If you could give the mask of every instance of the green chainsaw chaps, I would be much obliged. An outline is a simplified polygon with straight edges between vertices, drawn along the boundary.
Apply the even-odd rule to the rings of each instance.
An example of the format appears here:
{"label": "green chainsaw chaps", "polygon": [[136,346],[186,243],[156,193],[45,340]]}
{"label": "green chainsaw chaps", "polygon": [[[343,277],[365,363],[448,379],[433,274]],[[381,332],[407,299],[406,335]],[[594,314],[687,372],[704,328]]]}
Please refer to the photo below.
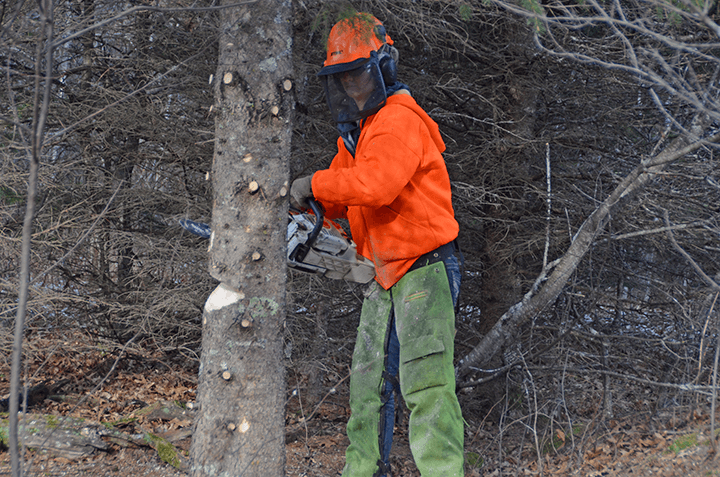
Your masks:
{"label": "green chainsaw chaps", "polygon": [[351,369],[350,402],[352,413],[347,426],[347,433],[351,443],[346,452],[346,462],[342,477],[370,477],[377,472],[380,458],[379,430],[383,376],[388,325],[393,310],[400,347],[399,380],[402,394],[409,411],[409,430],[410,446],[415,462],[423,477],[461,477],[463,473],[463,445],[464,431],[461,411],[455,392],[455,380],[453,363],[454,343],[454,309],[446,272],[441,261],[407,273],[400,281],[389,290],[385,290],[373,282],[364,300]]}

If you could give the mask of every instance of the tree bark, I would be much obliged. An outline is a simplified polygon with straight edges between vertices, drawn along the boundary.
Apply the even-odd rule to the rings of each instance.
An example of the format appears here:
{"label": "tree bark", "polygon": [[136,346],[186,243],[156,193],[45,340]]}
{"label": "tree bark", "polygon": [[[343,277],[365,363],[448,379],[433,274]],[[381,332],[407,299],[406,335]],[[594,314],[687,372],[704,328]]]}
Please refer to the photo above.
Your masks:
{"label": "tree bark", "polygon": [[211,81],[215,92],[216,133],[213,166],[214,201],[210,250],[210,274],[222,282],[206,301],[203,319],[202,352],[197,396],[200,407],[191,447],[192,475],[284,476],[285,452],[284,427],[284,374],[282,330],[285,314],[287,197],[289,173],[288,163],[294,109],[291,52],[291,2],[278,0],[266,0],[242,7],[224,10],[222,15],[218,70]]}

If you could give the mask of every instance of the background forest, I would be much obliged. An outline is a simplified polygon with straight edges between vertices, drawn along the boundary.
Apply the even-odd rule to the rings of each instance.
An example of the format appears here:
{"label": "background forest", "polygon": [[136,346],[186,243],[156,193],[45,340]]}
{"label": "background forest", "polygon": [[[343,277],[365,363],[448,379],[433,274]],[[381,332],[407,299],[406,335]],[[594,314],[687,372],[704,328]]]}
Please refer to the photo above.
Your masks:
{"label": "background forest", "polygon": [[[481,427],[495,434],[517,426],[540,448],[562,434],[566,449],[580,449],[592,423],[635,414],[649,421],[715,408],[720,326],[720,162],[716,142],[720,133],[720,29],[714,0],[562,2],[359,0],[352,7],[375,14],[385,25],[400,53],[399,76],[443,133],[465,263],[456,337],[459,393],[471,441]],[[50,356],[80,352],[65,345],[80,336],[117,363],[147,353],[171,368],[197,369],[204,302],[217,283],[208,273],[207,243],[179,227],[180,218],[211,222],[214,128],[212,77],[217,71],[219,23],[214,1],[162,0],[158,2],[55,1],[51,33],[36,2],[4,2],[0,7],[0,348],[0,394],[7,397],[13,329],[22,299],[20,283],[28,280],[23,378],[26,385],[58,383],[73,371],[48,367]],[[289,410],[297,408],[300,394],[309,408],[331,395],[346,398],[347,375],[364,287],[289,271],[285,348]],[[343,3],[293,0],[295,116],[290,175],[294,178],[330,165],[337,137],[316,74],[324,58],[324,40]],[[39,167],[28,277],[22,275],[21,252],[29,179],[35,161]],[[71,378],[62,393],[93,390],[95,383]],[[54,345],[40,348],[31,344],[41,338]]]}

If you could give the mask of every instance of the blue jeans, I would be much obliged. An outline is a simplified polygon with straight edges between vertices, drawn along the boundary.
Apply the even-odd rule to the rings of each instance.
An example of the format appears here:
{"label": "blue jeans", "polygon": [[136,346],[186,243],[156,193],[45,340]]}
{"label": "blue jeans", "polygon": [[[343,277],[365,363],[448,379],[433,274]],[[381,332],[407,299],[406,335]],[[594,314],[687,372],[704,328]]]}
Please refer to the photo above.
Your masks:
{"label": "blue jeans", "polygon": [[[384,427],[381,431],[381,456],[386,468],[389,469],[389,458],[392,445],[395,419],[395,386],[399,386],[398,381],[400,347],[395,324],[395,316],[391,314],[389,326],[390,330],[388,338],[386,372],[393,378],[385,380],[382,399],[385,403],[381,411],[384,415]],[[460,288],[461,280],[460,265],[457,257],[453,255],[447,258],[444,263],[449,283],[453,304],[457,304]],[[386,477],[385,473],[379,477]]]}

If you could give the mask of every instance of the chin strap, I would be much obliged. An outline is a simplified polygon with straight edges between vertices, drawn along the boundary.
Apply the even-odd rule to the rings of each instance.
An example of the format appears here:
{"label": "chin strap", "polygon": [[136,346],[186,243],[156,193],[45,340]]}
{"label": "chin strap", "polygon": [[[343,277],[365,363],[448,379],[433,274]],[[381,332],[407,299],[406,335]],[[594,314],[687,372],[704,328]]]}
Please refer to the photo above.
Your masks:
{"label": "chin strap", "polygon": [[357,144],[361,130],[359,122],[352,122],[348,123],[338,123],[337,128],[343,140],[345,146],[348,151],[354,158]]}

